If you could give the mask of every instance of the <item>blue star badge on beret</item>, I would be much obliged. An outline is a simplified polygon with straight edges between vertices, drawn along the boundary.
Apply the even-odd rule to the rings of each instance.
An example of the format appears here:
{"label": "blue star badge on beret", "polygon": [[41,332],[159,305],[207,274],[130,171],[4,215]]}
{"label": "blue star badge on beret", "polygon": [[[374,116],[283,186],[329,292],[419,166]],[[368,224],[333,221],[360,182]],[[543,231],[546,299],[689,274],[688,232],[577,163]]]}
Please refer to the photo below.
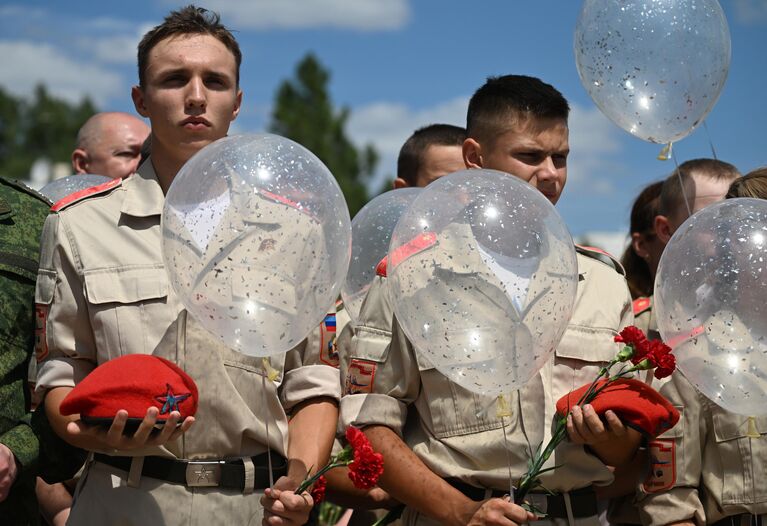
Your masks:
{"label": "blue star badge on beret", "polygon": [[172,411],[179,411],[178,404],[192,395],[188,393],[177,395],[174,394],[172,388],[169,384],[166,384],[167,391],[165,395],[161,396],[156,396],[155,399],[164,404],[159,414],[166,414]]}

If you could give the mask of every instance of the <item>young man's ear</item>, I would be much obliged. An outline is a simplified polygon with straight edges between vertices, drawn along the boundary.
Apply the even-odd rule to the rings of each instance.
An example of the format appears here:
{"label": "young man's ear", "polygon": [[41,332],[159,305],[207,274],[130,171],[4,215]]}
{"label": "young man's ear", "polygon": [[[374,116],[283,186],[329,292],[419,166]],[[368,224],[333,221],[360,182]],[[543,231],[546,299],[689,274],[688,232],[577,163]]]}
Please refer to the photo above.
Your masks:
{"label": "young man's ear", "polygon": [[661,215],[657,215],[654,220],[654,224],[655,232],[659,239],[664,245],[668,244],[668,243],[674,232],[674,229],[668,217]]}
{"label": "young man's ear", "polygon": [[481,145],[475,140],[471,138],[467,138],[464,142],[462,148],[463,159],[467,168],[482,168],[483,163],[482,158]]}
{"label": "young man's ear", "polygon": [[231,121],[234,121],[237,117],[239,113],[241,108],[242,96],[242,90],[238,89],[233,110]]}
{"label": "young man's ear", "polygon": [[131,95],[136,111],[143,117],[148,118],[148,113],[146,109],[144,98],[143,89],[137,85],[132,87],[131,91]]}
{"label": "young man's ear", "polygon": [[81,148],[76,148],[71,155],[72,167],[75,174],[85,174],[89,173],[88,171],[89,157],[86,151]]}
{"label": "young man's ear", "polygon": [[398,189],[407,188],[411,186],[402,178],[398,177],[393,181],[393,189]]}

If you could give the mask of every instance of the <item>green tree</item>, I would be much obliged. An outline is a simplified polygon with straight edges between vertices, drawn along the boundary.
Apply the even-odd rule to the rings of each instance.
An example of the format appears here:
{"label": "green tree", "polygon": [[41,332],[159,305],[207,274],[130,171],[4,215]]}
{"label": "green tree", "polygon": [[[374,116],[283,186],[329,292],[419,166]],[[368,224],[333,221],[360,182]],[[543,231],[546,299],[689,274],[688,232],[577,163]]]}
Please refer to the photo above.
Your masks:
{"label": "green tree", "polygon": [[347,137],[345,129],[350,113],[347,107],[336,110],[328,93],[329,73],[313,54],[309,53],[297,65],[295,78],[283,82],[277,90],[271,122],[269,126],[270,131],[296,141],[310,150],[322,160],[337,180],[344,194],[352,217],[368,201],[368,194],[365,184],[373,172],[378,161],[378,154],[370,144],[359,150]]}
{"label": "green tree", "polygon": [[12,178],[26,179],[35,160],[44,157],[53,162],[69,162],[78,131],[88,118],[96,112],[96,108],[88,98],[84,98],[79,104],[74,105],[50,95],[44,85],[37,85],[31,101],[14,97],[0,88],[0,175]]}

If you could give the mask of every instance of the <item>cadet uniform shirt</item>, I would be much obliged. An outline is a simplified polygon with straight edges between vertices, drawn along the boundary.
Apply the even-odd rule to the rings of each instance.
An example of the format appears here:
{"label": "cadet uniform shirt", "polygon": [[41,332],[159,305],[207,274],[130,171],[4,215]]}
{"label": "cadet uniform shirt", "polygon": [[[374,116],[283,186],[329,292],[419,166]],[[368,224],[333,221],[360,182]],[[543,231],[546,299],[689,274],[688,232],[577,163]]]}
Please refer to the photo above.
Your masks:
{"label": "cadet uniform shirt", "polygon": [[[270,449],[285,456],[287,449],[287,415],[296,404],[321,395],[337,399],[340,393],[338,371],[320,361],[319,334],[314,332],[289,353],[273,356],[269,361],[231,351],[185,312],[169,284],[162,260],[160,220],[164,197],[150,161],[143,164],[137,173],[122,182],[118,180],[80,201],[65,205],[47,219],[36,296],[40,326],[38,389],[75,385],[98,364],[121,355],[137,353],[155,354],[177,362],[197,382],[200,395],[195,425],[179,439],[162,447],[107,453],[140,457],[146,455],[199,459],[215,459],[253,456]],[[139,488],[125,487],[125,473],[96,462],[83,478],[70,521],[74,524],[111,523],[119,519],[128,524],[207,524],[225,521],[241,525],[261,518],[258,497],[220,488],[192,488],[143,477]],[[263,199],[261,205],[262,221],[276,231],[289,205]],[[245,242],[232,253],[233,260],[258,247]],[[217,291],[232,298],[235,290]],[[281,298],[291,303],[292,296]]]}
{"label": "cadet uniform shirt", "polygon": [[38,440],[29,425],[29,398],[26,384],[27,368],[34,345],[34,286],[38,265],[40,233],[50,205],[43,197],[22,184],[0,178],[0,401],[0,443],[9,448],[19,465],[17,478],[8,496],[0,505],[0,514],[3,524],[19,525],[38,524],[39,514],[35,497],[35,469],[38,458]]}
{"label": "cadet uniform shirt", "polygon": [[[567,392],[593,380],[601,366],[614,357],[618,349],[612,337],[632,320],[629,294],[624,278],[602,262],[578,255],[579,281],[573,315],[553,359],[520,391],[511,397],[512,416],[506,420],[509,447],[505,444],[501,420],[495,416],[494,398],[471,392],[451,382],[416,353],[394,316],[384,277],[377,277],[361,308],[360,320],[348,349],[340,348],[342,375],[345,379],[344,396],[341,403],[341,422],[343,426],[386,425],[401,435],[409,412],[416,408],[418,425],[408,425],[405,441],[433,472],[442,477],[454,477],[475,486],[502,490],[509,487],[507,451],[511,458],[512,477],[521,477],[537,445],[550,439],[556,401]],[[543,485],[553,491],[564,492],[596,484],[610,484],[612,473],[598,458],[586,452],[585,448],[565,441],[548,462],[559,467],[555,472],[542,475]],[[461,275],[447,271],[443,279],[456,279],[456,297],[460,299]],[[451,262],[438,262],[443,269],[450,269]],[[477,283],[476,279],[466,276],[471,283]]]}
{"label": "cadet uniform shirt", "polygon": [[[649,476],[638,488],[639,509],[643,523],[649,526],[658,526],[684,520],[694,520],[699,524],[712,524],[724,518],[743,514],[764,515],[767,508],[767,415],[751,418],[726,411],[704,396],[678,371],[668,379],[659,383],[658,390],[681,411],[682,417],[676,426],[649,444],[651,463]],[[741,341],[749,332],[739,320],[729,322],[727,329],[736,331]],[[719,331],[709,329],[709,337],[714,338]],[[721,343],[725,349],[731,340]],[[718,317],[714,316],[709,323],[715,323]],[[736,526],[740,524],[739,520],[733,519]]]}

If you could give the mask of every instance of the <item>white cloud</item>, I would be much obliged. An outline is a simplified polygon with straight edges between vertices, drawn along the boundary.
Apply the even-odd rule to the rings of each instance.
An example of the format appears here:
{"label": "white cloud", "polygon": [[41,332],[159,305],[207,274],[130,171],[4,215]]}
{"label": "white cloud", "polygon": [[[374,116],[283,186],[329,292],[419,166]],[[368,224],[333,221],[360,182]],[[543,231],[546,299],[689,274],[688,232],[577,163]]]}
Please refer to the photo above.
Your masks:
{"label": "white cloud", "polygon": [[571,153],[568,160],[568,191],[573,192],[573,186],[579,190],[588,189],[589,192],[607,195],[614,193],[616,189],[612,181],[626,169],[621,163],[615,160],[615,156],[621,153],[620,130],[595,107],[588,109],[573,104],[569,120],[570,132],[569,140]]}
{"label": "white cloud", "polygon": [[377,171],[371,183],[371,189],[377,190],[387,176],[391,177],[396,171],[396,160],[403,143],[416,129],[429,124],[440,123],[465,126],[468,97],[460,97],[431,107],[419,110],[412,110],[402,103],[386,102],[379,102],[353,109],[348,124],[349,137],[359,146],[372,143],[380,155],[380,159]]}
{"label": "white cloud", "polygon": [[101,105],[110,98],[126,91],[125,83],[119,75],[97,65],[84,63],[74,60],[50,44],[21,41],[0,41],[0,56],[6,57],[0,63],[0,82],[9,91],[19,96],[29,96],[37,84],[42,83],[46,85],[50,93],[71,102],[78,102],[86,95],[91,97],[97,105]]}
{"label": "white cloud", "polygon": [[409,21],[411,13],[408,0],[307,0],[297,1],[275,0],[209,0],[205,7],[221,14],[227,26],[234,29],[286,29],[331,28],[351,29],[363,31],[399,30]]}
{"label": "white cloud", "polygon": [[137,59],[137,46],[144,34],[154,26],[150,24],[144,24],[138,28],[132,27],[129,33],[103,36],[82,36],[78,38],[77,43],[79,48],[83,51],[92,54],[95,60],[107,64],[135,64]]}
{"label": "white cloud", "polygon": [[735,0],[734,4],[735,8],[735,13],[737,21],[744,24],[753,25],[767,23],[767,2],[764,0]]}

